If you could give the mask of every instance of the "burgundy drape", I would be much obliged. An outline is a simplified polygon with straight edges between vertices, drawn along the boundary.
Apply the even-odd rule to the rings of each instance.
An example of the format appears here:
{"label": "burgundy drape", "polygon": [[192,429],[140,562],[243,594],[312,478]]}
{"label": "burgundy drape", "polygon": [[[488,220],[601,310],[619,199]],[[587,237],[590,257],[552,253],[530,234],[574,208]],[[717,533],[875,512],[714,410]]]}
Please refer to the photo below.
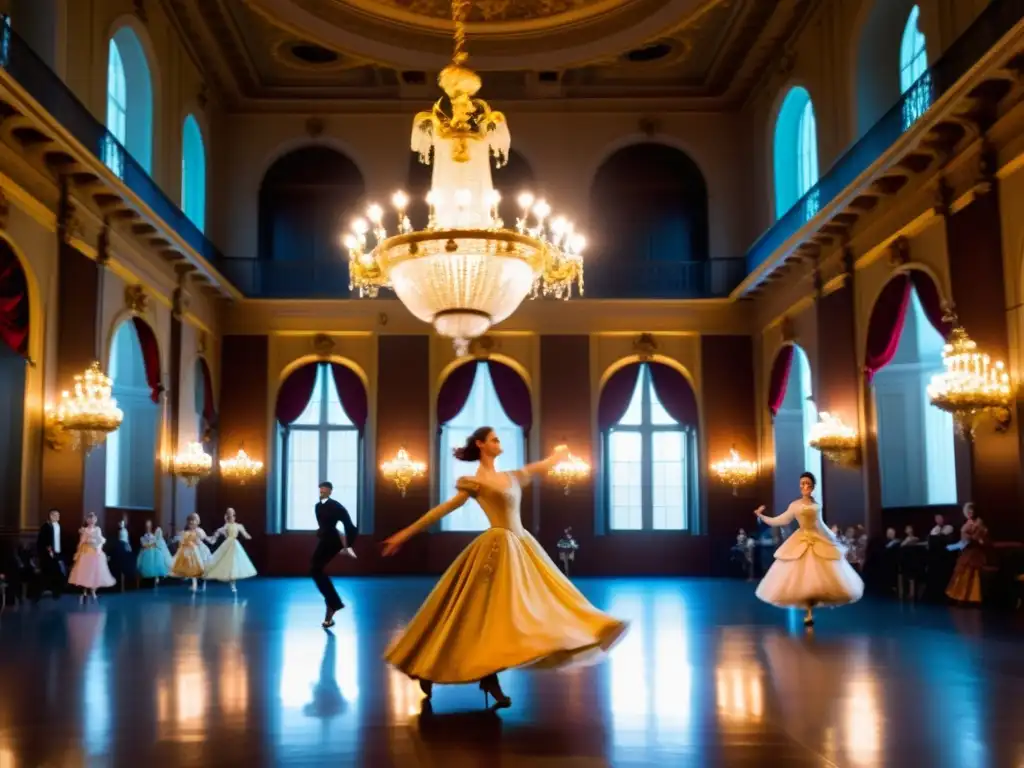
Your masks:
{"label": "burgundy drape", "polygon": [[528,434],[532,425],[532,406],[529,388],[519,373],[509,366],[497,361],[488,361],[489,372],[500,403],[508,418],[523,430],[524,434]]}
{"label": "burgundy drape", "polygon": [[151,400],[157,404],[164,388],[161,382],[161,373],[159,347],[154,331],[144,320],[138,317],[133,317],[132,321],[139,340],[143,358],[147,383],[151,391]]}
{"label": "burgundy drape", "polygon": [[13,351],[23,356],[27,356],[29,332],[29,305],[27,279],[18,258],[6,244],[0,244],[0,341],[7,344]]}
{"label": "burgundy drape", "polygon": [[209,426],[214,423],[216,416],[211,374],[207,363],[204,358],[199,358],[200,369],[203,377],[203,404],[202,417]]}
{"label": "burgundy drape", "polygon": [[948,338],[952,330],[952,323],[944,319],[945,311],[938,288],[931,276],[922,270],[913,270],[910,272],[912,284],[920,301],[925,315],[930,323],[940,334],[944,339]]}
{"label": "burgundy drape", "polygon": [[895,355],[903,329],[911,292],[911,280],[909,275],[904,273],[896,276],[887,283],[880,294],[871,313],[868,329],[864,368],[867,380],[870,384],[874,374],[890,362]]}
{"label": "burgundy drape", "polygon": [[616,371],[605,383],[600,394],[598,410],[598,426],[601,431],[607,430],[619,422],[628,408],[637,380],[640,369],[640,364],[629,364]]}
{"label": "burgundy drape", "polygon": [[319,363],[312,363],[298,368],[289,375],[282,384],[278,393],[275,412],[277,420],[286,427],[295,421],[302,413],[308,404],[314,389],[319,368]]}
{"label": "burgundy drape", "polygon": [[365,426],[368,414],[368,405],[366,389],[360,377],[350,368],[344,365],[332,363],[331,368],[333,378],[337,393],[344,411],[350,420],[361,431]]}
{"label": "burgundy drape", "polygon": [[686,377],[673,367],[659,363],[649,363],[648,365],[655,393],[670,416],[682,425],[695,427],[699,424],[698,407],[694,391]]}
{"label": "burgundy drape", "polygon": [[459,366],[452,371],[441,385],[437,400],[437,420],[438,428],[449,422],[457,416],[465,405],[471,392],[479,361],[473,360]]}
{"label": "burgundy drape", "polygon": [[779,350],[772,367],[769,381],[768,404],[772,417],[776,416],[783,403],[785,397],[794,354],[793,344],[787,344]]}

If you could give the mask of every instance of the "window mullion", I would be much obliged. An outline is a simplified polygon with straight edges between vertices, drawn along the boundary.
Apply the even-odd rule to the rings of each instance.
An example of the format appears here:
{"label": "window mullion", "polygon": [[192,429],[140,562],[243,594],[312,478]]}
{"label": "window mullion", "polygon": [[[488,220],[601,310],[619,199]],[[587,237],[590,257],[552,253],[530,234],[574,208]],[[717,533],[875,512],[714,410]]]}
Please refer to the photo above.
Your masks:
{"label": "window mullion", "polygon": [[641,424],[640,428],[641,440],[642,530],[653,530],[653,436],[651,420],[651,399],[650,395],[652,385],[647,364],[644,364],[640,373],[642,381],[641,404]]}

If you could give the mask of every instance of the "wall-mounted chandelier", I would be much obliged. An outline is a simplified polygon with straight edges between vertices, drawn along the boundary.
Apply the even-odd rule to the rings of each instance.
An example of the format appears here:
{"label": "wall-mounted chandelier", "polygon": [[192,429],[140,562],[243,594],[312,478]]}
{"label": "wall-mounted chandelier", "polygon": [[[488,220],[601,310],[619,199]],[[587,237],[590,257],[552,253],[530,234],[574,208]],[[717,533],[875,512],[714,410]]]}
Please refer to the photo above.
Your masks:
{"label": "wall-mounted chandelier", "polygon": [[384,477],[394,484],[404,498],[411,482],[415,479],[423,476],[426,470],[426,466],[423,462],[413,461],[405,448],[400,448],[394,459],[381,463],[381,470]]}
{"label": "wall-mounted chandelier", "polygon": [[66,445],[69,437],[76,447],[82,447],[87,453],[105,440],[108,435],[119,428],[124,416],[112,394],[112,380],[101,371],[99,362],[95,362],[81,374],[75,375],[73,392],[64,391],[56,408],[46,407],[46,422],[47,440],[52,447],[59,449]]}
{"label": "wall-mounted chandelier", "polygon": [[563,486],[565,494],[568,495],[573,485],[584,481],[589,477],[591,468],[585,461],[569,452],[566,457],[549,470],[549,475]]}
{"label": "wall-mounted chandelier", "polygon": [[823,411],[819,416],[819,422],[812,426],[808,442],[809,446],[820,451],[824,457],[833,463],[843,466],[855,466],[860,460],[860,435],[855,429],[846,425],[840,417]]}
{"label": "wall-mounted chandelier", "polygon": [[732,487],[733,496],[738,495],[738,489],[751,484],[757,479],[758,467],[757,462],[744,460],[734,446],[730,451],[729,458],[714,463],[711,468],[713,473],[722,483]]}
{"label": "wall-mounted chandelier", "polygon": [[220,460],[219,464],[222,477],[237,482],[242,485],[260,475],[263,470],[263,463],[249,457],[243,449],[240,449],[234,458]]}
{"label": "wall-mounted chandelier", "polygon": [[943,351],[944,372],[933,376],[927,390],[931,403],[942,410],[952,414],[958,433],[965,437],[971,437],[981,417],[987,415],[994,419],[998,427],[1004,428],[1010,421],[1011,386],[1009,376],[1002,361],[993,362],[988,355],[979,352],[976,344],[958,323],[953,329]]}
{"label": "wall-mounted chandelier", "polygon": [[191,442],[187,447],[185,451],[172,458],[171,465],[171,472],[189,487],[194,487],[201,480],[210,474],[212,469],[212,457],[204,452],[201,442]]}
{"label": "wall-mounted chandelier", "polygon": [[406,214],[410,198],[402,191],[393,196],[397,224],[390,230],[384,224],[384,210],[377,204],[370,205],[364,218],[357,218],[343,241],[349,253],[350,290],[358,290],[359,297],[376,297],[381,287],[390,288],[415,317],[434,326],[439,334],[453,338],[458,353],[465,354],[469,342],[511,315],[529,294],[569,299],[574,285],[582,295],[584,238],[563,216],[554,216],[548,202],[525,192],[517,200],[522,211],[513,228],[498,215],[500,196],[493,186],[489,159],[499,168],[507,161],[511,138],[505,116],[475,96],[482,84],[480,77],[465,65],[465,23],[469,0],[452,0],[452,14],[455,27],[453,62],[441,72],[438,81],[450,101],[450,116],[438,100],[431,111],[414,116],[411,147],[426,165],[433,161],[432,186],[427,196],[428,220],[424,229],[415,229]]}

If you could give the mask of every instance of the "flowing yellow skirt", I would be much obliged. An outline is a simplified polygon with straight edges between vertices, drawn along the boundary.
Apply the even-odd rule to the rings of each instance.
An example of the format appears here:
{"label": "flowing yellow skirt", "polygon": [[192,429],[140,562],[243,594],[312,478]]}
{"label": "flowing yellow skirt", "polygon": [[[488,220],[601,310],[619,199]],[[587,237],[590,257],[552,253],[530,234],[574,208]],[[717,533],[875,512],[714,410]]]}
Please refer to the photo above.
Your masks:
{"label": "flowing yellow skirt", "polygon": [[597,610],[559,570],[529,532],[518,535],[507,529],[493,527],[476,538],[447,570],[401,636],[392,643],[385,654],[385,660],[411,677],[444,684],[473,682],[506,669],[526,666],[550,668],[597,659],[623,635],[628,625]]}

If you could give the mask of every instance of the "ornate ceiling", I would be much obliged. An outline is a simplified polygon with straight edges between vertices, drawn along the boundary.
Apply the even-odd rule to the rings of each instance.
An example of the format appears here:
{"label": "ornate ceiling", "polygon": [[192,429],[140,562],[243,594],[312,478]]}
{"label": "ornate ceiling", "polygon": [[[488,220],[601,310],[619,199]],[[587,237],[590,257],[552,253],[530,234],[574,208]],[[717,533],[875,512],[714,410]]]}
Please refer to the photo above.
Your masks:
{"label": "ornate ceiling", "polygon": [[[742,100],[772,62],[781,60],[785,45],[820,0],[472,0],[467,35],[471,65],[485,73],[485,98],[676,99],[682,108],[728,108]],[[449,0],[163,0],[205,76],[233,108],[271,110],[341,106],[432,97],[437,72],[450,61],[452,27]]]}

